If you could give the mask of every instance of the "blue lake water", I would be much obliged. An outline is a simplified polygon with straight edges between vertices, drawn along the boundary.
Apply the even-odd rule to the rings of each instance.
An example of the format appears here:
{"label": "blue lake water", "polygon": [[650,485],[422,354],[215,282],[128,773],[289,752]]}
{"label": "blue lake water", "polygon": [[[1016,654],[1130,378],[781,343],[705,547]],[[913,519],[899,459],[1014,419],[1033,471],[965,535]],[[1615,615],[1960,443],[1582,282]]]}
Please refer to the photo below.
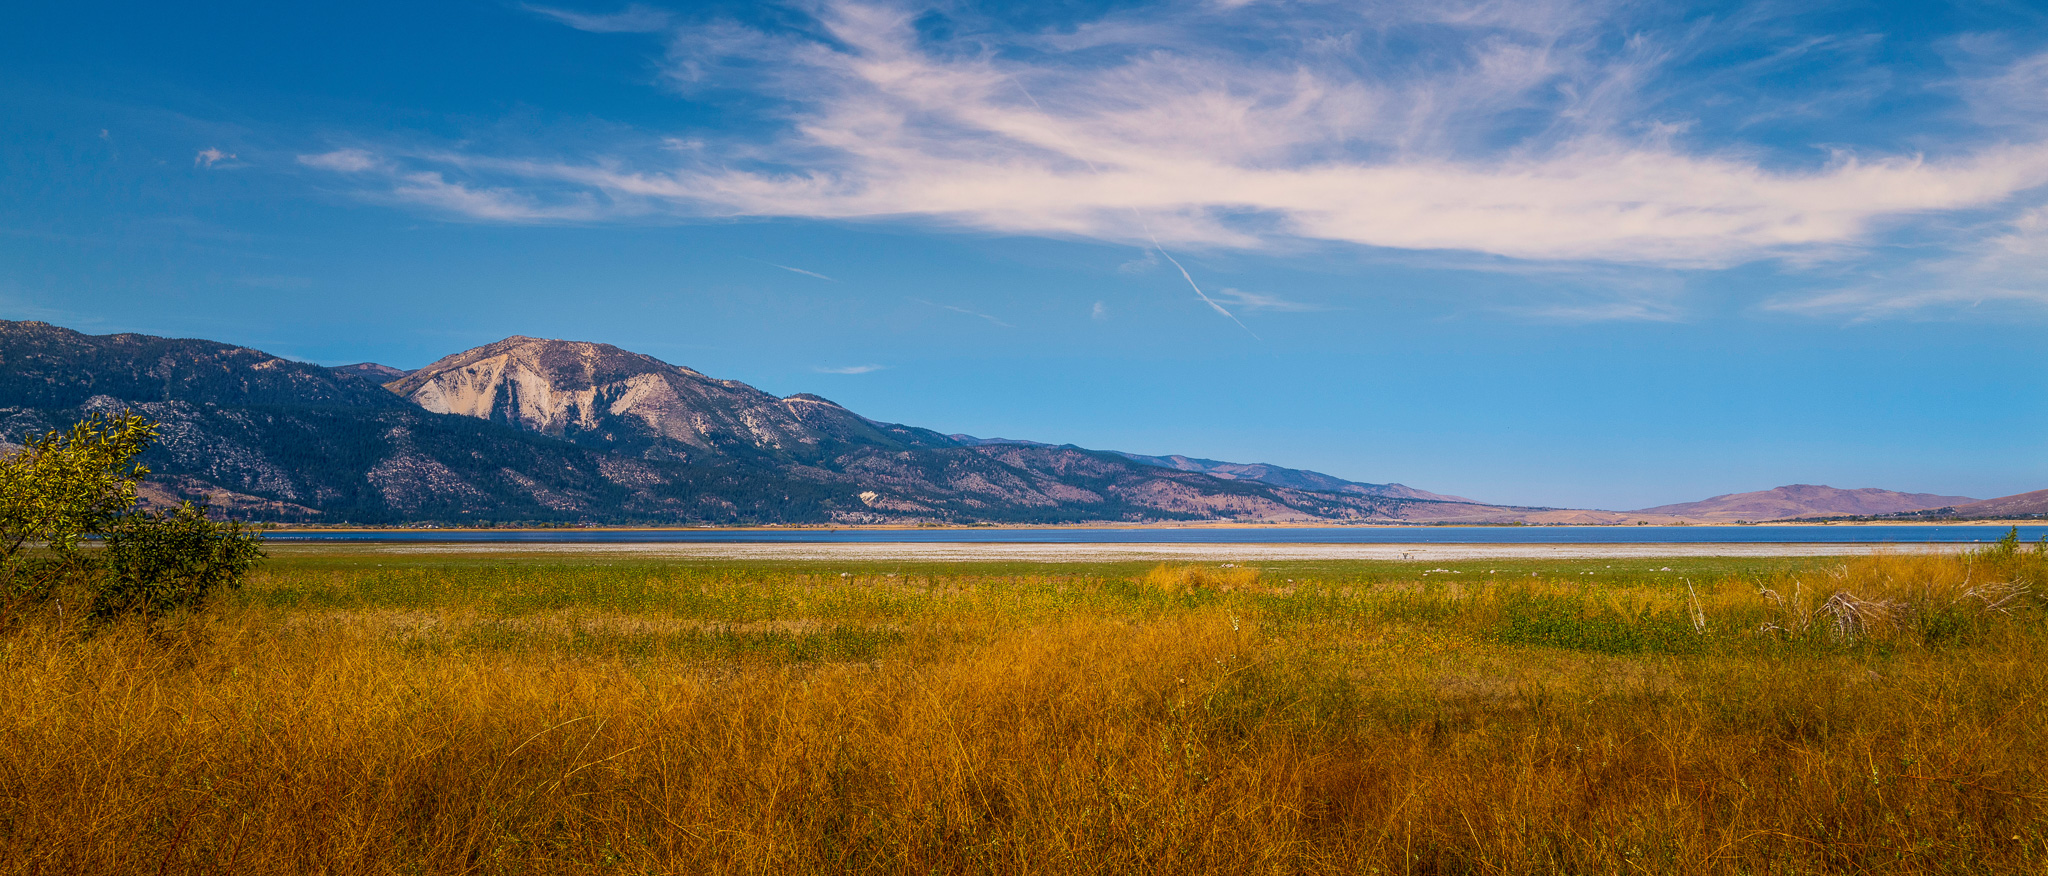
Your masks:
{"label": "blue lake water", "polygon": [[[994,528],[877,530],[869,529],[637,530],[490,530],[282,531],[267,535],[275,542],[543,543],[825,543],[1268,544],[1711,544],[1828,543],[1909,544],[1995,542],[2011,527],[1976,525],[1889,525],[1757,526],[1460,526],[1212,528]],[[2029,544],[2048,536],[2048,524],[2019,526],[2020,539]]]}

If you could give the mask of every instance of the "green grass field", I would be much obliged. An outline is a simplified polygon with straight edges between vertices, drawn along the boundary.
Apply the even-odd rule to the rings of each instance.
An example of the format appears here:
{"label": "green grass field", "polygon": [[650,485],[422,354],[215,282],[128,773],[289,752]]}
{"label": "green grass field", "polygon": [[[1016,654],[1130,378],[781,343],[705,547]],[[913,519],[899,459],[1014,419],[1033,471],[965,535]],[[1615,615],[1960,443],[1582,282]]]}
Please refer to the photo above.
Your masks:
{"label": "green grass field", "polygon": [[2036,552],[1833,559],[1207,565],[731,563],[507,554],[390,554],[282,547],[242,591],[199,613],[158,624],[89,630],[51,610],[0,632],[0,872],[445,873],[665,872],[1110,873],[2030,873],[2048,871],[2048,626],[2041,608],[2048,563]]}

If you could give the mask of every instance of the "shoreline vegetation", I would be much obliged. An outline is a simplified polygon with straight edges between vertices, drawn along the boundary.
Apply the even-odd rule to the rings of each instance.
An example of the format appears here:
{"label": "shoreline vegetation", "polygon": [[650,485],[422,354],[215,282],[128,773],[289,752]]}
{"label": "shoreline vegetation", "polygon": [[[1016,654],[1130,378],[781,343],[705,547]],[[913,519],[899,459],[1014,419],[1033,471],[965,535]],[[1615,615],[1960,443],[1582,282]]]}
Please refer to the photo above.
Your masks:
{"label": "shoreline vegetation", "polygon": [[164,618],[88,627],[56,605],[0,632],[0,873],[524,873],[647,872],[768,873],[2036,873],[2048,862],[2048,656],[2048,554],[2010,540],[1965,553],[1874,553],[1863,557],[1158,564],[778,562],[325,551],[279,554],[210,606]]}

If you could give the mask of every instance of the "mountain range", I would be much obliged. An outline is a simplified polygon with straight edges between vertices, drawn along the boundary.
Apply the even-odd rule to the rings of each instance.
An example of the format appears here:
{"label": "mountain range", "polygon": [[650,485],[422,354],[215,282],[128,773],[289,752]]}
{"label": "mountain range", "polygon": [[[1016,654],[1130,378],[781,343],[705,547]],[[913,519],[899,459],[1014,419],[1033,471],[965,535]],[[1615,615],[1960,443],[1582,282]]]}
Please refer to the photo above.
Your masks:
{"label": "mountain range", "polygon": [[[145,458],[155,472],[147,492],[159,501],[201,496],[231,512],[292,521],[378,524],[416,522],[784,523],[1397,520],[1509,515],[1521,510],[1435,499],[1398,485],[1361,484],[1275,467],[1218,476],[1070,446],[958,439],[929,430],[869,420],[817,395],[780,397],[608,345],[518,337],[458,353],[411,372],[366,363],[330,369],[217,342],[126,334],[92,336],[39,322],[0,322],[0,435],[19,436],[56,428],[95,411],[136,410],[162,423],[160,444]],[[1305,489],[1323,478],[1341,489]]]}
{"label": "mountain range", "polygon": [[154,471],[143,491],[155,503],[198,497],[236,515],[283,521],[368,524],[435,523],[1043,523],[1188,521],[1629,523],[1813,515],[1852,496],[1867,513],[1967,504],[1966,498],[1790,486],[1772,505],[1766,494],[1744,494],[1632,513],[1493,505],[1396,484],[1355,482],[1312,471],[1171,455],[1155,456],[942,432],[867,419],[823,397],[805,393],[782,397],[605,344],[517,336],[452,355],[412,371],[371,363],[324,367],[211,341],[128,334],[93,336],[39,322],[0,322],[0,436],[12,438],[62,426],[92,412],[132,409],[160,422],[161,443],[144,458]]}

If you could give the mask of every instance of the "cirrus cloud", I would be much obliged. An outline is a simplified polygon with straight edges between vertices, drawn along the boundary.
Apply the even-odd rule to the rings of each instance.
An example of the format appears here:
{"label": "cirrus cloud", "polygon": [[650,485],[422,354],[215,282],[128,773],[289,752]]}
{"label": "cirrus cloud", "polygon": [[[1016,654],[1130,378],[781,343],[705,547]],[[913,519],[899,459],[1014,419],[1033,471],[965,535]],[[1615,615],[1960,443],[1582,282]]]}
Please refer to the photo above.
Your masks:
{"label": "cirrus cloud", "polygon": [[667,12],[640,4],[631,4],[614,13],[586,13],[535,4],[521,4],[522,9],[583,31],[595,33],[656,33],[665,30],[671,23],[672,17]]}
{"label": "cirrus cloud", "polygon": [[[747,26],[730,20],[671,26],[663,62],[668,83],[696,96],[738,90],[775,107],[757,130],[674,136],[599,152],[535,157],[455,149],[328,152],[300,159],[309,166],[375,178],[377,195],[487,221],[586,221],[655,216],[920,221],[986,231],[1178,246],[1261,249],[1325,242],[1398,250],[1467,252],[1519,260],[1599,262],[1673,269],[1717,268],[1765,258],[1838,259],[1919,215],[2034,207],[2048,178],[2048,140],[2020,138],[1858,144],[1770,143],[1696,133],[1712,102],[1691,97],[1674,71],[1704,52],[1685,35],[1615,34],[1612,8],[1570,3],[1512,3],[1428,8],[1227,5],[1134,12],[1064,29],[1033,31],[981,26],[963,13],[938,28],[925,8],[840,0],[814,7],[804,27]],[[1736,72],[1754,78],[1822,51],[1861,52],[1869,39],[1837,39],[1771,52]],[[2041,64],[2021,60],[1987,81],[2004,86]],[[1433,39],[1428,50],[1395,51],[1396,33]],[[1769,116],[1821,111],[1806,105],[1749,114],[1741,126]],[[1867,75],[1831,94],[1850,102]]]}

